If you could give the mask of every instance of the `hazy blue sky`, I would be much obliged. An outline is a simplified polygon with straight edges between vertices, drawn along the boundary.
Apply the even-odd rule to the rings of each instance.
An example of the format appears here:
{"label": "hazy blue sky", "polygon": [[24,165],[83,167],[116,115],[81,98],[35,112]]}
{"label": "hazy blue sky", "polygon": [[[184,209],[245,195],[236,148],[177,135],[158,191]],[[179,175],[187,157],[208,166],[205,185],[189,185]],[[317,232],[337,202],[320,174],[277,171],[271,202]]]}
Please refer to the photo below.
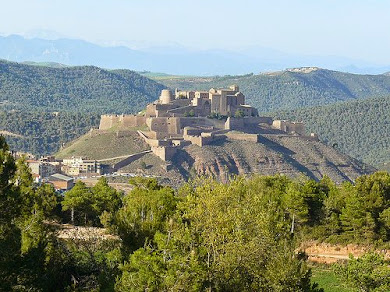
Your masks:
{"label": "hazy blue sky", "polygon": [[0,33],[4,35],[25,33],[42,29],[54,31],[61,35],[72,38],[78,38],[100,43],[117,41],[128,42],[136,41],[162,45],[175,43],[192,48],[205,48],[238,49],[254,46],[274,48],[285,52],[318,55],[337,55],[366,60],[379,63],[390,63],[390,0],[270,0],[266,1],[252,0],[198,0],[194,1],[184,0],[0,0]]}

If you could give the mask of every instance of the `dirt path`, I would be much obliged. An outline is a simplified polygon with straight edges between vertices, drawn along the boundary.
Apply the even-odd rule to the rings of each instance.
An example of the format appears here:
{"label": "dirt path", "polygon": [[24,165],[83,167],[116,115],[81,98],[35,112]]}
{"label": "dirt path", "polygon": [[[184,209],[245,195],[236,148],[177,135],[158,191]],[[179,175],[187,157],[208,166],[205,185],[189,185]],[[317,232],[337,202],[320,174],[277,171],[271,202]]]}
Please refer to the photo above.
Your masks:
{"label": "dirt path", "polygon": [[[375,249],[369,246],[363,246],[354,244],[342,245],[335,245],[324,243],[310,242],[306,242],[308,243],[302,244],[301,249],[305,251],[308,256],[308,260],[313,262],[326,263],[330,264],[342,260],[348,260],[350,254],[355,257],[359,257],[365,253],[366,253]],[[390,260],[390,250],[374,250],[386,256],[384,257]]]}
{"label": "dirt path", "polygon": [[102,162],[114,160],[120,159],[127,158],[141,154],[144,154],[152,152],[150,151],[152,150],[147,150],[145,151],[144,151],[137,153],[126,155],[119,156],[115,157],[102,159],[98,160],[95,161],[99,162]]}

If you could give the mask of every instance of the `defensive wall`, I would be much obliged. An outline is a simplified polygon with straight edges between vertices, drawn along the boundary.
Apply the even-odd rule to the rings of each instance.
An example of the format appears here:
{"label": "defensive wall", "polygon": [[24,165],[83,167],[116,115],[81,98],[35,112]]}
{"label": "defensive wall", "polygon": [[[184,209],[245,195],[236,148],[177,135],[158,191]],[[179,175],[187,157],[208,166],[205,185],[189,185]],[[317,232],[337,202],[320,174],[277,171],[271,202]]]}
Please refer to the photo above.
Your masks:
{"label": "defensive wall", "polygon": [[[280,130],[288,134],[297,134],[305,137],[305,127],[303,123],[280,120],[274,120],[270,117],[259,117],[256,109],[245,104],[245,97],[239,90],[238,86],[232,86],[228,89],[211,89],[207,91],[176,91],[174,96],[170,90],[162,90],[159,100],[148,105],[144,116],[132,115],[102,115],[100,120],[99,131],[115,130],[118,135],[126,135],[130,128],[146,126],[150,129],[145,133],[138,131],[150,147],[152,152],[164,161],[171,160],[179,147],[191,144],[202,146],[209,144],[216,140],[227,138],[258,143],[260,136],[260,129]],[[214,114],[221,116],[230,116],[226,119],[210,118]],[[239,111],[241,118],[233,117]],[[309,139],[319,139],[312,135]]]}
{"label": "defensive wall", "polygon": [[146,124],[146,117],[144,116],[128,115],[102,115],[100,120],[99,129],[100,130],[107,130],[109,129],[117,126],[121,128],[134,127],[138,127],[142,126]]}
{"label": "defensive wall", "polygon": [[258,143],[260,135],[258,134],[239,133],[238,133],[230,132],[226,134],[227,137],[234,140],[246,141],[251,142]]}
{"label": "defensive wall", "polygon": [[306,133],[305,126],[303,122],[294,122],[283,120],[274,120],[272,124],[273,127],[280,130],[285,132],[291,134],[295,133],[303,136],[307,134]]}

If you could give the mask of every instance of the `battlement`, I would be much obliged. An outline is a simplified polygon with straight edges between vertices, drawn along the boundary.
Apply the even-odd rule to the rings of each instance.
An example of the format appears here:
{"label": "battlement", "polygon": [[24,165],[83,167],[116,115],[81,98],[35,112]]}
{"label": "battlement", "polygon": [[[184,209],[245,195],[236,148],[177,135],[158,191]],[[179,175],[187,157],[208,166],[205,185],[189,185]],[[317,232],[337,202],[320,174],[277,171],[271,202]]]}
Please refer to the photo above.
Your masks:
{"label": "battlement", "polygon": [[146,125],[146,117],[144,116],[128,115],[101,115],[100,123],[99,126],[99,130],[107,130],[116,127],[121,128],[138,127]]}

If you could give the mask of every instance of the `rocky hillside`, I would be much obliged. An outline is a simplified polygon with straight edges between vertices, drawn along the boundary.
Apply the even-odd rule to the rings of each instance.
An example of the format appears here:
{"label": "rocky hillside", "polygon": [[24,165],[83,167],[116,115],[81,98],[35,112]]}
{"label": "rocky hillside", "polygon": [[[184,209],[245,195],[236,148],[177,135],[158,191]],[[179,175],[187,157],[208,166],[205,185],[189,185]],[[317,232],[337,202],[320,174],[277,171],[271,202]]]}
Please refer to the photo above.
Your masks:
{"label": "rocky hillside", "polygon": [[325,174],[333,180],[337,182],[348,181],[353,181],[360,175],[373,170],[372,168],[317,141],[312,141],[299,137],[290,136],[264,135],[259,143],[227,140],[219,145],[209,145],[202,148],[192,145],[185,147],[175,161],[175,164],[181,171],[184,177],[192,174],[191,172],[203,175],[210,175],[218,178],[224,181],[230,174],[250,174],[254,173],[265,174],[284,174],[293,177],[303,175],[316,180],[321,179]]}
{"label": "rocky hillside", "polygon": [[[293,177],[306,176],[317,180],[326,175],[336,182],[353,181],[360,175],[374,171],[374,169],[320,142],[294,136],[263,134],[259,143],[233,140],[228,139],[202,147],[194,145],[187,146],[179,151],[171,165],[167,165],[153,154],[149,153],[132,162],[119,170],[123,172],[140,173],[144,175],[154,175],[159,176],[172,184],[179,184],[198,175],[207,175],[215,177],[223,181],[227,180],[231,175],[247,175],[256,173],[269,175],[279,173]],[[94,149],[89,154],[89,158],[101,159],[138,153],[147,149],[147,145],[137,138],[135,130],[117,135],[113,132],[102,132],[98,134],[97,130],[94,134],[89,133],[77,140],[58,154],[61,158],[67,155],[86,155],[85,149]],[[106,145],[100,148],[93,145],[103,145],[102,140],[109,141]],[[138,141],[137,143],[124,144],[128,139]],[[106,163],[112,164],[117,163],[118,159]]]}

